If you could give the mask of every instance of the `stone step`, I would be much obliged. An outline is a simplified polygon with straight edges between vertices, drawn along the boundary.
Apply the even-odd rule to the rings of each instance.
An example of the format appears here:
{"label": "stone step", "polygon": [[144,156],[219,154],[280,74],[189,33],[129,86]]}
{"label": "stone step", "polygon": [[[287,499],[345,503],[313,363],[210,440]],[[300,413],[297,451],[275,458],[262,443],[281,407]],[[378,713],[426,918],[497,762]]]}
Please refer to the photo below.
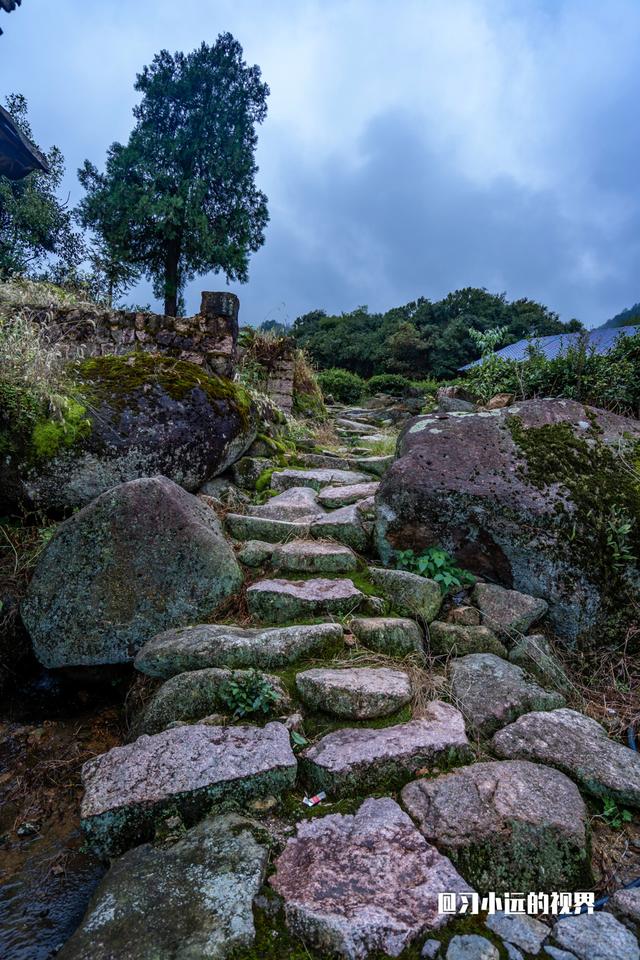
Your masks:
{"label": "stone step", "polygon": [[370,567],[369,572],[373,582],[390,602],[399,614],[409,617],[419,617],[429,623],[435,620],[442,604],[443,597],[439,584],[433,580],[405,571],[376,567]]}
{"label": "stone step", "polygon": [[362,720],[387,716],[397,711],[410,702],[412,695],[410,679],[406,672],[385,668],[354,667],[341,669],[316,668],[297,673],[296,687],[301,700],[311,709],[323,711],[337,717]]}
{"label": "stone step", "polygon": [[508,633],[515,632],[524,633],[548,611],[548,605],[545,600],[489,583],[477,583],[473,590],[472,599],[475,605],[480,609],[482,616],[482,622],[491,629]]}
{"label": "stone step", "polygon": [[179,673],[213,667],[273,669],[281,668],[304,658],[319,657],[341,642],[344,628],[338,623],[323,623],[287,627],[249,628],[219,624],[203,624],[164,632],[156,636],[141,648],[135,660],[136,669],[147,675],[166,679]]}
{"label": "stone step", "polygon": [[373,523],[363,515],[363,507],[369,501],[362,501],[332,511],[321,517],[310,522],[310,533],[314,538],[335,540],[348,546],[360,553],[366,553],[371,545],[373,529]]}
{"label": "stone step", "polygon": [[81,824],[90,849],[100,856],[115,856],[134,844],[153,838],[155,822],[177,809],[192,823],[207,813],[213,802],[231,800],[239,801],[279,794],[294,786],[297,766],[286,727],[282,723],[272,722],[261,728],[254,726],[234,726],[222,727],[198,725],[170,729],[154,736],[142,736],[133,743],[117,747],[83,765],[82,778],[85,793],[81,805]]}
{"label": "stone step", "polygon": [[304,538],[310,534],[310,523],[305,521],[283,521],[270,518],[228,513],[225,518],[225,526],[232,537],[239,541],[243,541],[255,539],[275,543],[283,542],[295,538]]}
{"label": "stone step", "polygon": [[454,894],[471,889],[447,859],[428,843],[393,798],[367,799],[354,815],[333,814],[299,822],[296,837],[290,839],[276,862],[276,871],[269,881],[284,901],[286,921],[292,934],[317,951],[319,956],[335,955],[346,960],[365,960],[370,956],[397,956],[429,931],[442,927],[452,917],[438,911],[438,894],[445,890]]}
{"label": "stone step", "polygon": [[507,652],[504,646],[489,628],[482,626],[466,625],[437,621],[433,621],[429,626],[429,646],[432,654],[443,656],[462,656],[473,653],[492,653],[500,657],[506,658]]}
{"label": "stone step", "polygon": [[381,477],[391,465],[395,459],[393,455],[381,455],[379,456],[358,456],[354,462],[354,467],[358,470]]}
{"label": "stone step", "polygon": [[564,705],[564,697],[556,691],[547,691],[528,677],[520,667],[491,653],[477,653],[455,659],[451,662],[450,671],[452,696],[477,734],[487,736],[526,713],[537,710],[553,710]]}
{"label": "stone step", "polygon": [[467,879],[484,894],[496,889],[535,890],[565,890],[589,888],[591,884],[588,854],[588,811],[577,787],[567,776],[549,767],[524,761],[492,761],[473,764],[432,779],[415,780],[402,789],[402,803],[426,838],[448,856]]}
{"label": "stone step", "polygon": [[318,495],[318,501],[322,507],[329,509],[337,509],[357,502],[375,495],[379,487],[379,482],[368,482],[359,484],[340,486],[330,486],[323,488]]}
{"label": "stone step", "polygon": [[408,618],[390,617],[355,617],[350,620],[349,627],[359,642],[371,650],[393,656],[402,657],[413,653],[424,654],[424,635],[423,631],[414,620]]}
{"label": "stone step", "polygon": [[247,603],[250,614],[259,621],[271,623],[280,623],[294,620],[328,615],[343,616],[355,612],[366,599],[365,595],[348,579],[316,579],[293,581],[285,579],[262,580],[250,585],[246,592]]}
{"label": "stone step", "polygon": [[356,570],[358,565],[357,557],[348,546],[320,540],[294,540],[287,543],[274,546],[271,558],[273,569],[288,573],[321,573],[336,574],[352,572]]}
{"label": "stone step", "polygon": [[354,434],[360,436],[365,436],[377,433],[380,428],[376,425],[369,424],[361,421],[350,420],[343,418],[337,418],[335,422],[338,433]]}
{"label": "stone step", "polygon": [[247,511],[249,515],[284,521],[294,521],[305,520],[324,515],[325,511],[318,501],[318,493],[308,485],[290,488],[268,500],[263,504],[249,507]]}
{"label": "stone step", "polygon": [[345,728],[333,731],[301,753],[301,769],[306,783],[314,792],[325,790],[332,797],[339,798],[345,795],[362,793],[401,784],[415,775],[418,770],[434,766],[441,762],[469,761],[473,756],[465,731],[462,714],[453,706],[440,701],[432,701],[427,706],[424,717],[404,723],[377,729],[365,728]]}
{"label": "stone step", "polygon": [[350,470],[328,469],[314,469],[308,470],[287,469],[274,472],[271,477],[271,484],[274,490],[283,491],[292,487],[307,486],[319,491],[325,486],[350,485],[368,482],[370,478],[366,474]]}
{"label": "stone step", "polygon": [[587,792],[600,797],[609,797],[619,804],[640,808],[640,754],[609,738],[604,728],[596,721],[574,710],[559,709],[548,712],[534,712],[526,714],[496,733],[491,742],[492,749],[500,757],[510,759],[526,759],[554,766],[575,780]]}
{"label": "stone step", "polygon": [[170,844],[140,846],[115,861],[93,895],[86,914],[77,930],[63,948],[59,960],[109,960],[131,958],[208,957],[225,958],[251,947],[255,939],[253,902],[261,887],[269,861],[269,848],[257,823],[232,813],[206,819]]}

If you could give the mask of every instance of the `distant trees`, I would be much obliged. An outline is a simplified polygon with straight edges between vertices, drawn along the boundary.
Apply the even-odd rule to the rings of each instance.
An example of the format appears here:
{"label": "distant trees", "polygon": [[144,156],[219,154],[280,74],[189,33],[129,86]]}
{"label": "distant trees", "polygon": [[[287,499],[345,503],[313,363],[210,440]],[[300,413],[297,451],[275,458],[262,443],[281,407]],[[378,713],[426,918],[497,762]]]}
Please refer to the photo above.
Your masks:
{"label": "distant trees", "polygon": [[269,90],[258,67],[245,65],[241,45],[227,32],[211,46],[204,43],[191,54],[161,52],[138,76],[134,88],[142,93],[142,101],[133,109],[136,123],[126,145],[115,143],[109,149],[104,174],[87,160],[78,175],[87,193],[79,206],[83,225],[91,227],[107,246],[112,257],[144,273],[152,279],[156,296],[163,298],[165,314],[175,315],[185,283],[198,273],[221,271],[230,279],[246,281],[249,255],[262,245],[268,217],[266,196],[255,186],[256,125],[265,120]]}
{"label": "distant trees", "polygon": [[[73,213],[67,202],[59,198],[57,194],[65,172],[63,155],[58,147],[54,146],[45,154],[50,170],[49,174],[36,170],[17,182],[0,175],[0,278],[5,280],[15,275],[37,272],[53,256],[58,258],[62,266],[82,260],[84,249],[82,238],[73,227]],[[6,108],[28,139],[34,141],[28,118],[28,105],[24,95],[14,94],[6,98]]]}
{"label": "distant trees", "polygon": [[455,377],[460,366],[478,357],[480,351],[469,331],[476,330],[481,332],[500,327],[505,327],[503,344],[509,344],[529,336],[543,336],[582,329],[579,321],[561,322],[557,314],[540,304],[525,298],[510,303],[504,294],[492,294],[483,289],[463,288],[436,302],[423,298],[380,314],[371,314],[365,306],[337,316],[330,316],[320,309],[297,318],[293,330],[296,339],[320,368],[344,368],[366,378],[382,373],[399,373],[418,379],[426,376]]}

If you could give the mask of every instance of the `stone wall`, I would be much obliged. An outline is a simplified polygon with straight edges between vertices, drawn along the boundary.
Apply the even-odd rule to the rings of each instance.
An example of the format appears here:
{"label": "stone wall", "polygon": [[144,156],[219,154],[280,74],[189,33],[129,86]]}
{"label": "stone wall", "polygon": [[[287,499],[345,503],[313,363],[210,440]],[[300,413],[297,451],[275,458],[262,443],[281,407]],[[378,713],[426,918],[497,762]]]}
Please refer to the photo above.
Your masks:
{"label": "stone wall", "polygon": [[60,345],[63,351],[69,358],[107,354],[125,354],[136,350],[167,355],[201,365],[206,372],[226,376],[233,375],[237,351],[239,299],[233,294],[225,292],[203,292],[200,312],[192,317],[171,317],[147,312],[115,311],[84,305],[45,309],[37,307],[25,308],[31,317],[46,326],[49,338]]}

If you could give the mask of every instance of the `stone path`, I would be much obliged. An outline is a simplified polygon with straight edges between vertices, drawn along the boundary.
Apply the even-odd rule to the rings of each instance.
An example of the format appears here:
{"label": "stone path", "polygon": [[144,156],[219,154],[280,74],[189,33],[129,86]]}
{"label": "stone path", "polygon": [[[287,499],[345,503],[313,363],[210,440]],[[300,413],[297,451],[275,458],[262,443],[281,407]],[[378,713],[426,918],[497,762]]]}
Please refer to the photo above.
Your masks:
{"label": "stone path", "polygon": [[[563,705],[572,687],[544,635],[526,632],[544,628],[545,600],[480,583],[463,604],[444,604],[440,586],[427,578],[379,566],[374,543],[375,494],[393,457],[370,453],[398,405],[373,406],[332,411],[342,442],[334,448],[298,451],[294,462],[270,473],[270,488],[225,515],[225,526],[246,579],[234,622],[197,623],[149,637],[136,656],[135,669],[158,684],[134,720],[133,734],[150,733],[85,764],[82,824],[90,847],[104,855],[135,847],[117,861],[96,893],[84,922],[61,956],[79,960],[94,937],[96,958],[111,956],[129,925],[134,945],[139,931],[134,915],[159,889],[181,915],[151,931],[149,945],[157,957],[226,956],[290,956],[288,947],[271,952],[283,925],[318,958],[397,956],[408,946],[439,960],[521,959],[536,956],[591,960],[590,943],[598,944],[598,960],[640,960],[635,935],[612,914],[575,918],[553,926],[529,917],[496,915],[470,933],[437,909],[438,892],[582,889],[590,886],[590,815],[583,793],[640,807],[640,759],[626,747],[609,739],[600,725]],[[238,804],[272,833],[274,871],[269,882],[282,901],[264,897],[265,840],[243,816],[225,813],[206,820],[212,805]],[[222,691],[231,681],[257,710],[235,723]],[[173,822],[178,834],[169,848],[141,845],[163,832]],[[618,909],[635,931],[640,909],[621,895]],[[245,490],[268,469],[266,460],[242,471]],[[323,790],[327,800],[311,810],[301,805],[302,795]],[[185,949],[162,946],[170,926]],[[127,892],[144,875],[151,894]],[[268,932],[255,931],[252,905]]]}

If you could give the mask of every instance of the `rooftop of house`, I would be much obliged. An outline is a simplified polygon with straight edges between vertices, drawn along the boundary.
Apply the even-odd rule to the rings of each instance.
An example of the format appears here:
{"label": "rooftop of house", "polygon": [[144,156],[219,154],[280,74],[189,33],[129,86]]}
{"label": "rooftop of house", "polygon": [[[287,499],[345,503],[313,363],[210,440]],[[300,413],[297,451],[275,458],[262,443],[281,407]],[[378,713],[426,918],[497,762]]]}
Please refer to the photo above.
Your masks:
{"label": "rooftop of house", "polygon": [[[529,348],[534,345],[548,359],[552,359],[578,343],[581,338],[586,338],[587,348],[593,350],[599,354],[605,354],[611,350],[619,336],[632,335],[640,331],[640,326],[627,326],[616,328],[600,328],[581,332],[558,334],[543,337],[523,339],[496,351],[495,355],[506,360],[524,361],[527,357]],[[481,363],[481,358],[458,368],[462,371],[469,369]]]}

